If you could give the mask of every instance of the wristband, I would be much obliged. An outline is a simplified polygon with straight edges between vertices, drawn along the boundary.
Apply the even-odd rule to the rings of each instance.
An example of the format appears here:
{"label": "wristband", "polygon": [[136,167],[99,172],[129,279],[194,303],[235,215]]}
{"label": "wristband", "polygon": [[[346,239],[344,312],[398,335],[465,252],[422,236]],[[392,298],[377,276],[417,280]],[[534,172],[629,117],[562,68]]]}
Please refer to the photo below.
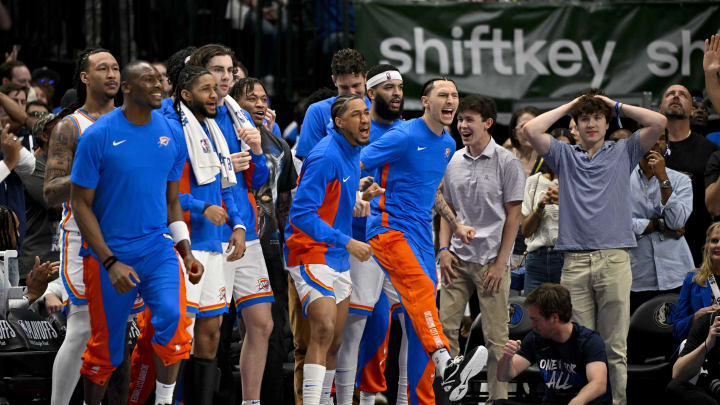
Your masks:
{"label": "wristband", "polygon": [[617,123],[619,128],[623,128],[621,123],[620,116],[620,112],[622,109],[622,103],[618,102],[616,102],[615,107],[615,111]]}
{"label": "wristband", "polygon": [[103,267],[107,270],[109,270],[118,260],[116,256],[112,255],[111,255],[103,261]]}
{"label": "wristband", "polygon": [[449,252],[449,248],[447,247],[442,247],[438,249],[438,253],[439,253],[443,251],[448,250]]}
{"label": "wristband", "polygon": [[212,206],[212,204],[205,202],[204,207],[202,213],[203,215],[207,209],[211,206]]}
{"label": "wristband", "polygon": [[176,221],[168,225],[168,227],[174,243],[176,244],[184,240],[188,240],[189,243],[190,239],[189,231],[185,222],[183,221]]}

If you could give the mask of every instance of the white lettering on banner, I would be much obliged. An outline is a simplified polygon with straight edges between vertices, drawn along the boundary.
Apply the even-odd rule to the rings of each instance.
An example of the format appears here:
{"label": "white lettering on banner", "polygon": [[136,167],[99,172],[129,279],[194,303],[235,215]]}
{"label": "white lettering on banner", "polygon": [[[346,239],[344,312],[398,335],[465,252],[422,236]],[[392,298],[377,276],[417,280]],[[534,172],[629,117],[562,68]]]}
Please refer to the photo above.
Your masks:
{"label": "white lettering on banner", "polygon": [[[482,57],[492,57],[492,65],[486,63],[485,67],[492,66],[493,73],[504,76],[524,75],[532,71],[541,76],[553,75],[568,77],[580,74],[587,63],[593,71],[591,87],[602,86],[617,43],[612,40],[602,42],[586,40],[558,39],[548,40],[540,39],[526,43],[524,29],[513,28],[512,40],[503,38],[503,28],[493,28],[487,24],[473,26],[468,37],[464,29],[454,25],[450,30],[450,38],[429,36],[423,27],[413,27],[412,38],[390,37],[381,41],[378,47],[382,58],[379,63],[391,63],[396,65],[402,74],[411,73],[423,75],[428,73],[427,59],[437,60],[437,74],[451,74],[450,64],[452,63],[452,74],[460,76],[483,74]],[[691,30],[682,29],[662,39],[650,42],[645,49],[649,61],[646,66],[653,75],[663,77],[672,76],[679,70],[683,76],[690,76],[690,59],[694,51],[704,51],[703,40],[691,41]],[[678,38],[673,42],[666,40],[671,36]]]}
{"label": "white lettering on banner", "polygon": [[27,338],[35,340],[45,340],[58,337],[57,333],[49,322],[45,321],[32,321],[18,320],[17,322],[22,328]]}
{"label": "white lettering on banner", "polygon": [[15,332],[9,323],[5,320],[0,320],[0,339],[7,339],[16,337],[16,333]]}

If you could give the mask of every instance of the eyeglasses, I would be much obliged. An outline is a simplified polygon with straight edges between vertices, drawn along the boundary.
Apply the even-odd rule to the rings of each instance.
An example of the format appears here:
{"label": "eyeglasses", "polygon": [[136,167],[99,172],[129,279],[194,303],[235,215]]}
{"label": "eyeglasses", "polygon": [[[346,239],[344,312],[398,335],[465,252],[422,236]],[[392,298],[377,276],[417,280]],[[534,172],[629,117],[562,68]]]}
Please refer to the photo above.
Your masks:
{"label": "eyeglasses", "polygon": [[39,118],[43,116],[44,115],[48,114],[47,112],[39,111],[31,111],[33,112],[28,112],[26,115],[32,118]]}
{"label": "eyeglasses", "polygon": [[52,86],[56,82],[52,79],[48,78],[42,78],[38,80],[37,81],[37,82],[43,84]]}

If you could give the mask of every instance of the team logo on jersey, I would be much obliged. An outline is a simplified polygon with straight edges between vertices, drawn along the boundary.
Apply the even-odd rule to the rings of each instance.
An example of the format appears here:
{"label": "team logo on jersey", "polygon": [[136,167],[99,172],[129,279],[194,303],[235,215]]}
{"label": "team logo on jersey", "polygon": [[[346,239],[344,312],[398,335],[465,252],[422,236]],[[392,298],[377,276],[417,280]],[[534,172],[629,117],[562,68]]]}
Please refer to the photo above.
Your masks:
{"label": "team logo on jersey", "polygon": [[451,149],[450,148],[446,148],[445,151],[445,158],[449,157],[450,153],[451,153]]}
{"label": "team logo on jersey", "polygon": [[209,153],[210,149],[208,144],[207,139],[201,139],[201,146],[204,154],[205,153]]}
{"label": "team logo on jersey", "polygon": [[167,146],[169,142],[170,138],[166,136],[163,136],[159,137],[158,145],[163,146]]}
{"label": "team logo on jersey", "polygon": [[226,289],[227,288],[223,287],[219,290],[218,299],[218,301],[221,302],[225,302],[226,300]]}
{"label": "team logo on jersey", "polygon": [[268,279],[266,278],[259,278],[257,284],[257,290],[260,291],[269,291],[270,287],[270,284]]}

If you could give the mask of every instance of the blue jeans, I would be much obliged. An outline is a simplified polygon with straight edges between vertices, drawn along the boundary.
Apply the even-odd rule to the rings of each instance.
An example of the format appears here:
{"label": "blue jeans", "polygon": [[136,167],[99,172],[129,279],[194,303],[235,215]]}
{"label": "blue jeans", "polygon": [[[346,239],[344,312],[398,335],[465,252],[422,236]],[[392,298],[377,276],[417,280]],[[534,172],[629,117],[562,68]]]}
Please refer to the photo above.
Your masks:
{"label": "blue jeans", "polygon": [[525,264],[525,273],[524,290],[523,295],[526,296],[541,284],[545,282],[560,283],[562,269],[564,261],[563,254],[555,250],[551,247],[541,247],[527,254]]}

